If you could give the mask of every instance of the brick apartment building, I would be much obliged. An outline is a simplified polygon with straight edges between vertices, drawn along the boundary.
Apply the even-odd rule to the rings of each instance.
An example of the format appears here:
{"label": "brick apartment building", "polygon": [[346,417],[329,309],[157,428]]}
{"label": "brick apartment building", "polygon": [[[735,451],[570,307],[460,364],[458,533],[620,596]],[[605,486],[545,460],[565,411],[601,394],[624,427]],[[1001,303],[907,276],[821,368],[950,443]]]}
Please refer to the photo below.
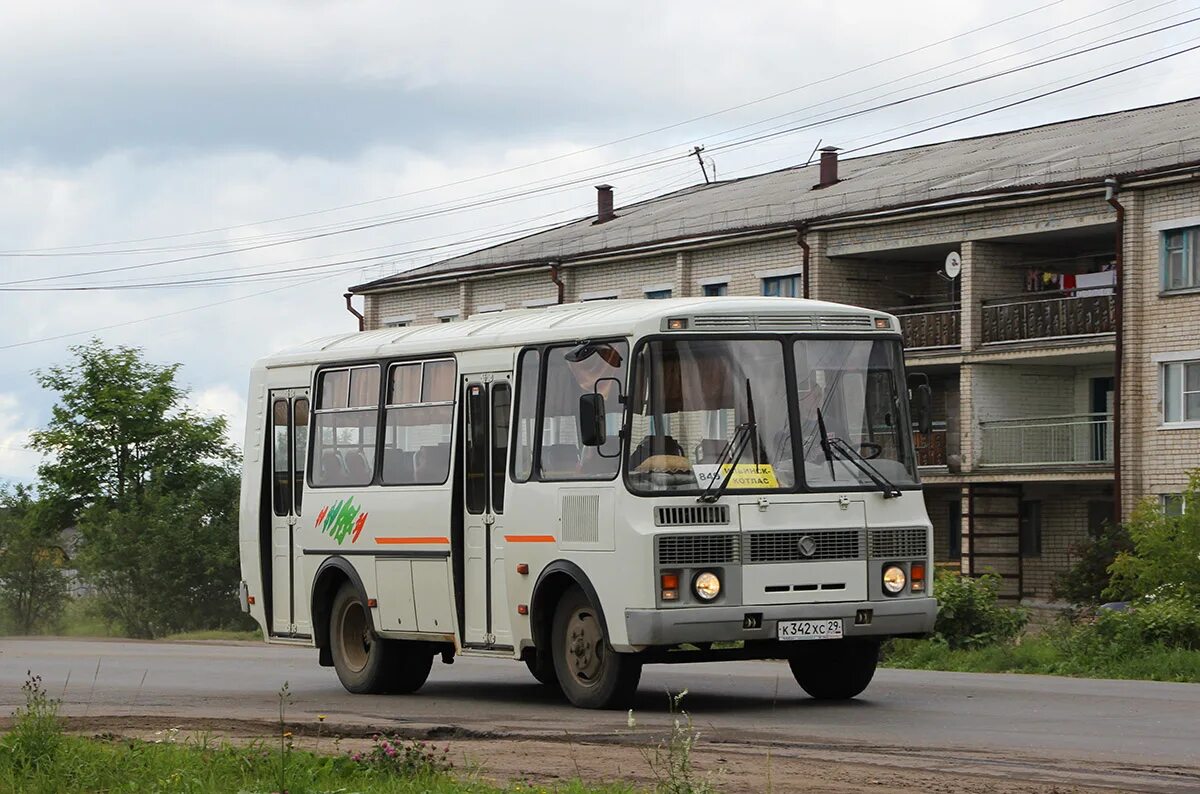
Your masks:
{"label": "brick apartment building", "polygon": [[1145,497],[1177,511],[1189,469],[1200,466],[1200,98],[997,134],[848,159],[825,149],[818,164],[690,188],[614,210],[612,188],[598,187],[598,214],[534,235],[351,288],[364,298],[367,329],[451,321],[474,314],[572,301],[730,295],[804,296],[883,309],[901,316],[908,371],[929,376],[938,420],[930,438],[917,438],[938,559],[960,560],[964,572],[996,571],[1004,576],[1006,595],[1037,606],[1051,601],[1054,575],[1070,563],[1073,547],[1117,511],[1125,516]]}

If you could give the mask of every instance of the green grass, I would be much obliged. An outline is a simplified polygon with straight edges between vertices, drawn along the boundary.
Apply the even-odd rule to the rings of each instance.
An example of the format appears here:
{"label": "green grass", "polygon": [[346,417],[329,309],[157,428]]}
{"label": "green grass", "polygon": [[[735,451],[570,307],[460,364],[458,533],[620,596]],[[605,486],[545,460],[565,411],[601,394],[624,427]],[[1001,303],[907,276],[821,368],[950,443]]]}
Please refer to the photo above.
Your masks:
{"label": "green grass", "polygon": [[[53,625],[41,627],[36,634],[77,638],[121,638],[125,636],[118,628],[105,622],[92,598],[68,598],[60,619]],[[187,631],[161,637],[167,641],[262,641],[262,633],[254,628],[240,629],[219,629]],[[14,634],[13,628],[0,619],[0,636]],[[247,626],[253,626],[253,621],[247,620]]]}
{"label": "green grass", "polygon": [[255,630],[196,630],[167,635],[161,639],[168,641],[263,641],[263,635],[261,631]]}
{"label": "green grass", "polygon": [[397,794],[496,794],[500,792],[554,792],[558,794],[626,794],[635,790],[621,783],[595,787],[577,782],[545,787],[523,782],[500,787],[486,782],[437,773],[407,777],[354,762],[344,755],[327,756],[299,750],[289,751],[283,781],[280,776],[280,750],[278,745],[258,744],[245,748],[196,740],[157,744],[131,740],[103,740],[64,735],[53,754],[36,769],[22,768],[6,758],[0,758],[0,791],[24,794],[54,794],[74,792],[222,792],[360,792]]}
{"label": "green grass", "polygon": [[1027,637],[1016,643],[1002,643],[981,648],[952,650],[943,643],[931,640],[894,640],[886,645],[883,665],[896,668],[970,672],[1042,674],[1081,677],[1200,683],[1200,651],[1166,647],[1159,645],[1145,645],[1132,654],[1113,647],[1112,652],[1073,653],[1051,637]]}

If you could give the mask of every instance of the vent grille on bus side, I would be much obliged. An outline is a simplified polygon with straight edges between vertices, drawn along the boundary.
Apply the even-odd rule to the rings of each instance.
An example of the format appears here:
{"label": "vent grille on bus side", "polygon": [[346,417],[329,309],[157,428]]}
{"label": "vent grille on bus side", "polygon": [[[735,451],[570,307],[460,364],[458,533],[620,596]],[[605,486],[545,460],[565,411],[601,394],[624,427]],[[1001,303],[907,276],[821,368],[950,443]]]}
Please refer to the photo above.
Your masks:
{"label": "vent grille on bus side", "polygon": [[599,543],[599,494],[571,494],[562,496],[561,509],[562,541],[570,543]]}
{"label": "vent grille on bus side", "polygon": [[710,534],[682,535],[669,534],[656,536],[657,558],[659,566],[687,566],[720,564],[737,562],[740,558],[740,548],[739,537],[735,534]]}
{"label": "vent grille on bus side", "polygon": [[[769,532],[750,533],[748,563],[804,562],[809,561],[852,560],[862,559],[863,531],[855,529],[838,530]],[[801,548],[809,547],[808,543],[802,543],[803,538],[811,538],[813,551],[806,556]]]}
{"label": "vent grille on bus side", "polygon": [[917,527],[876,529],[870,531],[868,555],[872,558],[914,558],[927,556],[927,533],[925,528]]}
{"label": "vent grille on bus side", "polygon": [[837,328],[841,329],[850,328],[872,328],[872,321],[871,317],[864,315],[825,315],[820,318],[820,326],[823,328]]}
{"label": "vent grille on bus side", "polygon": [[655,525],[660,526],[688,526],[729,525],[729,510],[728,505],[662,506],[655,508]]}
{"label": "vent grille on bus side", "polygon": [[739,315],[700,315],[692,318],[692,329],[697,330],[752,330],[754,326],[754,320],[751,316]]}

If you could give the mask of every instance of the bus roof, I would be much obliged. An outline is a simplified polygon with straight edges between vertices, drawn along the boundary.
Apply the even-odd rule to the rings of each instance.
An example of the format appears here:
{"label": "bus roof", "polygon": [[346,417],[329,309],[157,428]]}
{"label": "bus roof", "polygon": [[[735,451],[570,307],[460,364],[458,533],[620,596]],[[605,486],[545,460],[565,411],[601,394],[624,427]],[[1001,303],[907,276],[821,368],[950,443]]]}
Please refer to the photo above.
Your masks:
{"label": "bus roof", "polygon": [[405,355],[418,355],[533,344],[600,337],[658,334],[666,318],[692,318],[688,330],[733,332],[760,331],[864,332],[878,330],[874,318],[887,318],[889,331],[898,332],[899,326],[894,317],[880,311],[823,301],[770,297],[713,297],[648,300],[602,300],[476,314],[466,320],[417,326],[393,327],[326,337],[280,351],[257,361],[256,366],[282,366]]}

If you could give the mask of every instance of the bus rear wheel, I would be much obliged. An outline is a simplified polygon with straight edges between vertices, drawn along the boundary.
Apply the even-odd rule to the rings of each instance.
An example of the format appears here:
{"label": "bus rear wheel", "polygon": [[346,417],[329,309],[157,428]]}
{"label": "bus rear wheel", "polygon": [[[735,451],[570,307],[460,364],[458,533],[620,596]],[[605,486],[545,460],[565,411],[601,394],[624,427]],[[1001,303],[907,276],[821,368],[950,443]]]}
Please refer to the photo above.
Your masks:
{"label": "bus rear wheel", "polygon": [[432,667],[433,653],[424,644],[382,639],[373,632],[367,608],[355,587],[347,581],[335,596],[331,611],[329,633],[330,650],[338,677],[345,689],[353,694],[413,693],[425,683]]}
{"label": "bus rear wheel", "polygon": [[793,676],[802,689],[813,698],[825,700],[844,700],[854,698],[866,689],[873,677],[878,661],[880,645],[876,640],[842,639],[805,642],[799,643],[789,660]]}
{"label": "bus rear wheel", "polygon": [[640,679],[642,664],[636,657],[615,652],[610,645],[598,611],[578,586],[567,589],[558,603],[553,621],[551,646],[555,673],[559,684],[568,700],[577,707],[598,709],[623,707],[631,701]]}

